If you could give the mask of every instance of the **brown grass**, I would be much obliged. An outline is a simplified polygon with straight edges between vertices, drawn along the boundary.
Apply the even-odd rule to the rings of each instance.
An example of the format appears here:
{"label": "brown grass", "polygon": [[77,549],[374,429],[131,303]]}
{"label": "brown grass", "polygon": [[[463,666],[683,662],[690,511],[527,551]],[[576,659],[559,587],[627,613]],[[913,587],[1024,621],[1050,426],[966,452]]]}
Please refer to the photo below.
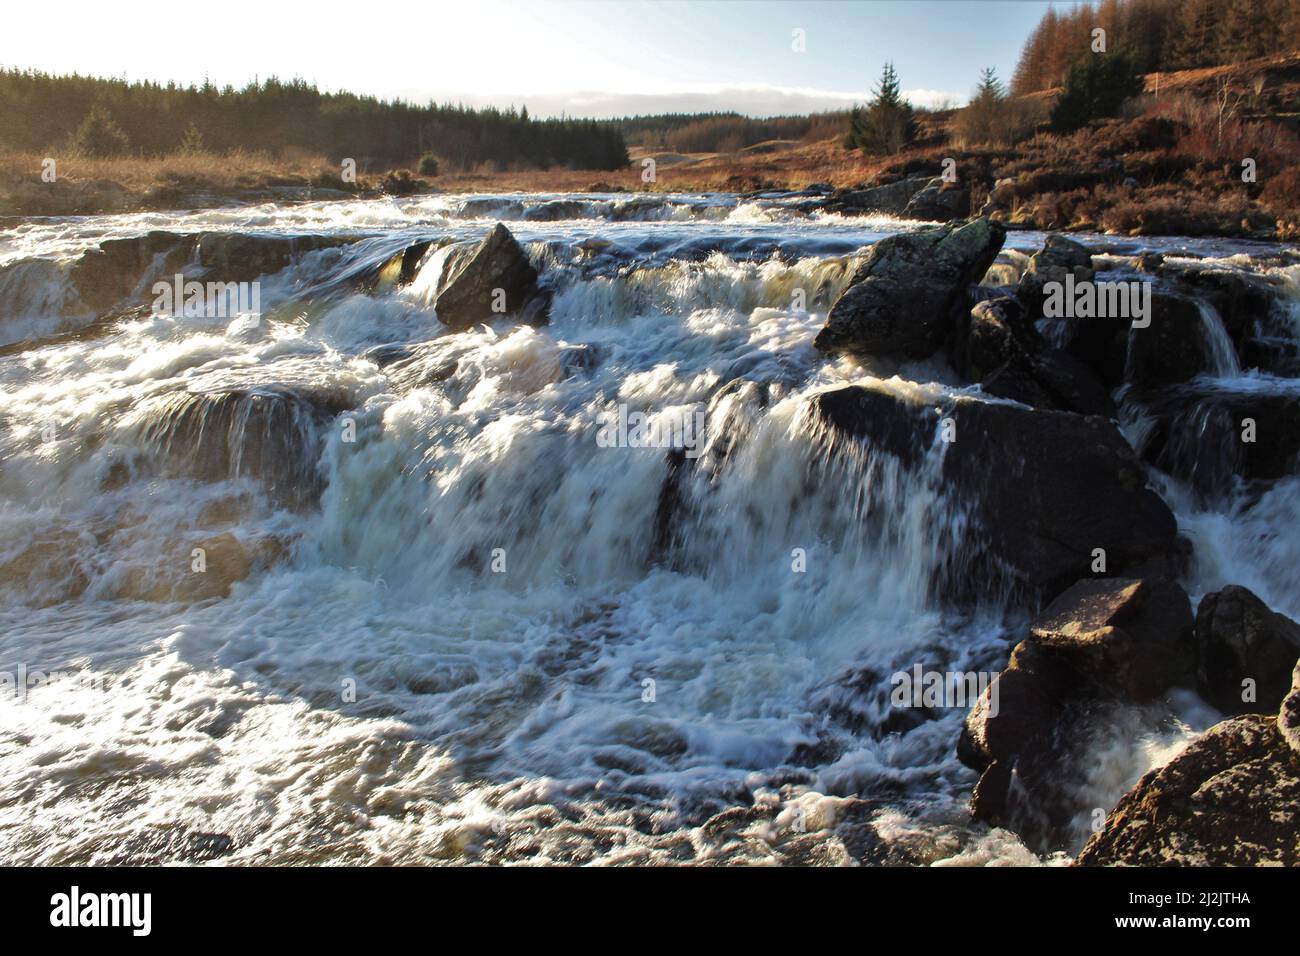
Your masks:
{"label": "brown grass", "polygon": [[[72,182],[111,181],[131,191],[175,185],[202,185],[218,189],[273,185],[306,184],[324,176],[338,177],[339,168],[320,155],[294,154],[275,159],[265,153],[236,151],[224,154],[205,152],[154,157],[126,157],[104,158],[54,153],[58,178]],[[0,183],[8,185],[27,179],[39,182],[45,155],[32,152],[0,151]]]}

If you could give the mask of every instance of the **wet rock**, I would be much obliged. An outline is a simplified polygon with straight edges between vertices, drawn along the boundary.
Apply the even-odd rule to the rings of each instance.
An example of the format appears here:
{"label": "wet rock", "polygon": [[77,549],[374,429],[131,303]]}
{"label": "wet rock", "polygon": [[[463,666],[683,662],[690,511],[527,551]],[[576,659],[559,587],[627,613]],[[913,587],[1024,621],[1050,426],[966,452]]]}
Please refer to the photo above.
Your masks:
{"label": "wet rock", "polygon": [[855,386],[823,393],[813,399],[816,413],[835,430],[898,458],[905,466],[916,467],[933,449],[937,428],[948,418],[956,432],[940,464],[943,485],[969,504],[974,522],[964,553],[967,581],[985,588],[1009,581],[1036,593],[1054,594],[1074,580],[1090,574],[1096,548],[1104,549],[1111,574],[1176,549],[1176,523],[1170,510],[1147,485],[1143,468],[1113,422],[1097,417],[1042,410],[963,397],[937,408],[878,387]]}
{"label": "wet rock", "polygon": [[524,251],[505,226],[498,223],[481,242],[456,248],[447,259],[435,302],[435,310],[440,320],[454,331],[461,331],[500,316],[493,309],[499,290],[504,293],[504,304],[507,314],[526,313],[532,324],[544,324],[544,316],[529,312],[529,307],[540,300],[536,273]]}
{"label": "wet rock", "polygon": [[871,355],[900,354],[920,359],[933,354],[950,334],[967,306],[967,288],[980,280],[991,265],[1005,238],[1005,228],[982,218],[930,230],[890,236],[875,244],[845,290],[831,308],[827,323],[815,340],[816,347],[827,352],[845,351]]}
{"label": "wet rock", "polygon": [[1017,289],[1017,296],[1021,301],[1029,318],[1036,319],[1043,315],[1044,287],[1049,282],[1064,283],[1067,275],[1073,275],[1075,282],[1094,280],[1095,272],[1092,266],[1091,252],[1082,244],[1058,234],[1052,234],[1047,237],[1044,247],[1031,257]]}
{"label": "wet rock", "polygon": [[205,269],[205,278],[226,282],[238,282],[249,281],[281,271],[297,257],[312,251],[335,247],[357,241],[355,236],[323,235],[272,236],[230,233],[203,233],[197,240],[198,263]]}
{"label": "wet rock", "polygon": [[1152,297],[1151,325],[1144,327],[1134,327],[1126,320],[1120,324],[1128,324],[1127,355],[1124,376],[1125,381],[1143,387],[1185,382],[1204,372],[1213,371],[1213,362],[1206,339],[1200,304],[1189,298],[1157,292]]}
{"label": "wet rock", "polygon": [[[1248,589],[1231,585],[1203,597],[1197,612],[1195,627],[1195,641],[1198,690],[1206,700],[1227,714],[1275,713],[1291,689],[1292,673],[1300,656],[1300,625],[1281,614],[1273,611]],[[1247,680],[1253,681],[1253,695],[1246,694],[1242,683]],[[1254,700],[1243,700],[1243,696],[1253,696]]]}
{"label": "wet rock", "polygon": [[1083,772],[1072,745],[1088,737],[1092,725],[1117,703],[1146,701],[1189,679],[1192,618],[1188,596],[1173,579],[1091,578],[1081,580],[1056,598],[1033,622],[1028,636],[1015,647],[1008,664],[968,714],[957,749],[959,759],[982,774],[971,801],[974,817],[1013,829],[1032,843],[1044,848],[1061,843],[1076,810],[1068,797]]}
{"label": "wet rock", "polygon": [[97,248],[83,253],[70,272],[71,279],[83,302],[94,311],[103,311],[123,301],[137,291],[142,295],[149,290],[140,288],[147,277],[166,276],[180,270],[190,257],[194,238],[167,232],[153,231],[140,237],[106,240]]}
{"label": "wet rock", "polygon": [[1110,813],[1103,830],[1093,836],[1075,861],[1079,865],[1203,866],[1300,865],[1300,755],[1288,745],[1276,718],[1251,714],[1218,723],[1165,766],[1147,773]]}
{"label": "wet rock", "polygon": [[254,387],[178,393],[164,397],[157,406],[146,411],[140,430],[143,443],[155,452],[166,470],[214,481],[249,476],[261,480],[275,502],[301,508],[313,504],[324,484],[317,466],[324,425],[352,405],[352,396],[336,390],[267,385]]}
{"label": "wet rock", "polygon": [[546,222],[577,219],[582,218],[586,209],[586,204],[577,200],[566,200],[553,200],[527,209],[524,215],[525,221],[542,221]]}
{"label": "wet rock", "polygon": [[1160,270],[1162,277],[1173,282],[1179,290],[1190,297],[1207,301],[1219,314],[1230,337],[1239,348],[1249,336],[1257,323],[1267,322],[1283,293],[1281,280],[1263,275],[1197,263],[1177,264],[1165,262]]}
{"label": "wet rock", "polygon": [[339,235],[263,236],[234,233],[206,233],[195,236],[156,231],[137,237],[107,240],[82,255],[71,271],[71,279],[85,304],[99,313],[115,305],[153,301],[152,282],[171,279],[177,273],[189,280],[244,282],[278,272],[301,254],[321,248],[330,248],[356,241],[356,237]]}
{"label": "wet rock", "polygon": [[1152,393],[1135,394],[1133,400],[1141,404],[1152,421],[1140,449],[1144,459],[1190,486],[1206,501],[1226,494],[1238,479],[1255,482],[1272,481],[1300,471],[1300,402],[1289,386],[1273,392],[1198,381]]}

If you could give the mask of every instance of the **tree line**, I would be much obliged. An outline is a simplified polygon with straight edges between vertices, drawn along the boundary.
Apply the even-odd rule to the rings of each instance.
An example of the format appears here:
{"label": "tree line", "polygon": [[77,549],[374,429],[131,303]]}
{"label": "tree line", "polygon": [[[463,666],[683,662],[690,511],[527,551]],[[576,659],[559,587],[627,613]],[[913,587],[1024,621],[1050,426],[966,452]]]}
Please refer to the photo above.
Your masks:
{"label": "tree line", "polygon": [[1300,48],[1300,0],[1099,0],[1062,11],[1050,7],[1026,41],[1012,79],[1011,93],[1021,95],[1060,86],[1074,64],[1091,51],[1094,28],[1106,30],[1107,51],[1124,54],[1139,73],[1163,72],[1223,65]]}
{"label": "tree line", "polygon": [[231,86],[166,84],[78,76],[56,76],[32,70],[0,69],[0,146],[18,150],[78,149],[97,154],[159,155],[200,149],[222,152],[239,149],[277,154],[293,148],[322,153],[336,160],[351,156],[361,164],[387,165],[409,163],[424,155],[436,156],[447,168],[466,169],[487,165],[500,169],[565,167],[612,170],[629,164],[626,147],[619,127],[590,120],[563,118],[535,120],[524,109],[473,109],[459,105],[419,105],[344,92],[323,92],[303,80],[257,79],[238,89]]}

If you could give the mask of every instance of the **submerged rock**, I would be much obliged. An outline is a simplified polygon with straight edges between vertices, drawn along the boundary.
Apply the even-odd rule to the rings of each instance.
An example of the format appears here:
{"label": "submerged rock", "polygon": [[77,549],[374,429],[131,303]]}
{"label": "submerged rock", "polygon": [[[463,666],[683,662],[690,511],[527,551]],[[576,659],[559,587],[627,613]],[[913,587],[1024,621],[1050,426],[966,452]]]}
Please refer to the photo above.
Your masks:
{"label": "submerged rock", "polygon": [[967,288],[981,280],[1000,250],[1005,237],[1005,228],[986,219],[976,219],[931,230],[893,235],[877,242],[831,309],[825,326],[816,337],[815,346],[825,352],[845,351],[871,355],[900,354],[919,359],[932,355],[952,332],[957,319],[967,306]]}
{"label": "submerged rock", "polygon": [[505,226],[499,223],[478,244],[465,244],[452,251],[445,264],[435,303],[435,310],[439,319],[454,331],[462,331],[503,314],[496,306],[503,306],[506,314],[521,314],[531,324],[545,324],[543,309],[530,308],[543,303],[537,283],[538,277],[526,254]]}
{"label": "submerged rock", "polygon": [[[1216,708],[1228,714],[1275,713],[1291,688],[1292,672],[1300,653],[1300,625],[1272,609],[1245,587],[1231,585],[1203,597],[1197,611],[1195,633],[1198,691]],[[1242,683],[1252,681],[1249,695]]]}

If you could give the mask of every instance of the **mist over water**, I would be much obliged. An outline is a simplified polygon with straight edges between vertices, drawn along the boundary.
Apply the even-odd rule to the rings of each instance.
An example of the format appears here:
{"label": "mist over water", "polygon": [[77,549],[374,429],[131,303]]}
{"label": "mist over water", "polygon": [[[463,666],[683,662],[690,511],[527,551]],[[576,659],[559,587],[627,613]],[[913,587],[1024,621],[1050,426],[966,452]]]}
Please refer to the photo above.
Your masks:
{"label": "mist over water", "polygon": [[[1034,862],[1015,836],[968,823],[966,804],[976,777],[954,755],[964,707],[901,715],[890,706],[890,675],[898,670],[999,671],[1027,613],[992,598],[970,607],[951,599],[969,509],[941,479],[942,441],[913,465],[833,435],[810,411],[811,396],[868,379],[937,407],[954,395],[980,396],[938,361],[866,366],[817,354],[811,342],[871,241],[919,224],[806,213],[795,197],[432,197],[26,222],[0,242],[0,499],[0,669],[77,673],[0,701],[0,858],[12,863],[217,862]],[[103,241],[152,231],[355,236],[358,242],[309,252],[261,282],[262,317],[184,318],[133,312],[100,327],[68,278],[75,258]],[[1152,475],[1195,547],[1189,593],[1244,583],[1280,612],[1300,616],[1300,485],[1287,478],[1257,496],[1235,485],[1209,498],[1173,475]],[[431,245],[409,285],[360,282],[416,240],[480,238],[494,221],[507,221],[553,295],[549,326],[492,325],[450,334],[431,307],[447,248]],[[1136,711],[1098,756],[1100,771],[1080,800],[1107,805],[1216,715],[1191,698],[1177,727]],[[703,411],[707,437],[693,469],[676,468],[665,448],[599,446],[598,420],[622,407],[665,423]],[[1120,259],[1142,249],[1215,256],[1232,268],[1271,269],[1295,287],[1295,272],[1265,262],[1278,248],[1216,240],[1083,238]],[[1241,370],[1217,315],[1202,313],[1214,389],[1287,388],[1292,381]],[[1043,235],[1013,232],[996,269],[1014,275]],[[1126,437],[1142,442],[1145,408],[1121,403]],[[192,571],[192,549],[206,550],[208,570]]]}

